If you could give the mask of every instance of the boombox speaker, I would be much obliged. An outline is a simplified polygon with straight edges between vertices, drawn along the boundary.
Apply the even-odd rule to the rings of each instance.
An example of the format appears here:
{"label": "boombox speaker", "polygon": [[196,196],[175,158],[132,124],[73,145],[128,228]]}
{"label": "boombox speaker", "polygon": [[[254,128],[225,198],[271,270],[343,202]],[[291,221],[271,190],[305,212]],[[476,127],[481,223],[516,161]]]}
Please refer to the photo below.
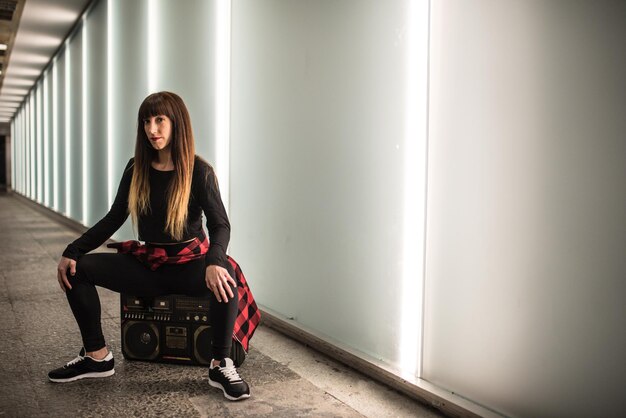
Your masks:
{"label": "boombox speaker", "polygon": [[[209,324],[209,299],[175,295],[147,298],[137,297],[121,294],[121,339],[122,353],[125,359],[195,365],[209,365],[211,360],[211,328]],[[239,367],[245,359],[246,354],[239,341],[233,338],[231,354],[235,366]]]}

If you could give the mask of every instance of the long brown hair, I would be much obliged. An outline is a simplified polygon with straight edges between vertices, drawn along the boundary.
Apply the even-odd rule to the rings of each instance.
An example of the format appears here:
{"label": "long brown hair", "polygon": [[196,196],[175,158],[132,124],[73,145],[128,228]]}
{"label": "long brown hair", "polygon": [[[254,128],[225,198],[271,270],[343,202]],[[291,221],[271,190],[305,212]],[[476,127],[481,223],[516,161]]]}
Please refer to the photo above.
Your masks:
{"label": "long brown hair", "polygon": [[189,113],[182,99],[174,93],[164,91],[149,95],[142,103],[138,111],[136,143],[133,174],[130,187],[128,204],[133,226],[137,228],[139,216],[147,214],[150,210],[150,195],[149,172],[152,162],[157,158],[158,152],[150,144],[144,128],[144,120],[154,116],[165,115],[171,120],[172,127],[171,134],[171,155],[175,170],[175,174],[167,189],[167,212],[165,230],[174,240],[179,241],[183,239],[188,210],[188,203],[190,195],[195,154],[194,140]]}

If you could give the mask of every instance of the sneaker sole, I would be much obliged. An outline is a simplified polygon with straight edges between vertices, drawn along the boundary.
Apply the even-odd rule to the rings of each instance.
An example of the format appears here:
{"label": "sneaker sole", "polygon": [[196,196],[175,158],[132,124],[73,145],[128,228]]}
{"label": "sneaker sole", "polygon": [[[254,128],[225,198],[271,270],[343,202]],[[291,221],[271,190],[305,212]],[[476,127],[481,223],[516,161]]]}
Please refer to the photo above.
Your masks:
{"label": "sneaker sole", "polygon": [[65,383],[74,381],[79,380],[85,378],[101,378],[108,377],[114,374],[115,370],[113,369],[108,371],[102,372],[97,372],[87,373],[65,379],[51,378],[49,376],[49,380],[56,383]]}
{"label": "sneaker sole", "polygon": [[246,399],[250,397],[250,394],[242,394],[242,395],[238,397],[234,397],[228,394],[225,390],[223,386],[218,382],[212,381],[210,378],[209,381],[210,386],[217,388],[222,390],[223,393],[226,398],[232,401],[236,401]]}

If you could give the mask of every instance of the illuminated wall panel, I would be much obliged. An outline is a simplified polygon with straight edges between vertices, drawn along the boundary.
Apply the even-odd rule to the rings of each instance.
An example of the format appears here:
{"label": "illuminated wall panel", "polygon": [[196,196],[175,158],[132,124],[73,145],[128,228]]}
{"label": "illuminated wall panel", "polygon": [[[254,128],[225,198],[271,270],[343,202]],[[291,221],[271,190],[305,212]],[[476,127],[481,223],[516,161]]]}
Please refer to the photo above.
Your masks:
{"label": "illuminated wall panel", "polygon": [[53,130],[53,116],[52,107],[53,103],[52,90],[52,71],[47,71],[44,77],[43,86],[43,96],[44,100],[43,104],[44,154],[44,204],[48,207],[53,207],[54,200],[53,195],[54,166],[53,151],[53,140],[52,136]]}
{"label": "illuminated wall panel", "polygon": [[104,216],[109,209],[107,185],[107,131],[115,127],[109,125],[109,119],[107,115],[107,46],[106,42],[107,38],[107,1],[101,1],[88,13],[86,21],[86,40],[84,49],[87,53],[85,59],[86,66],[83,73],[87,75],[86,82],[86,89],[82,92],[87,99],[84,108],[86,112],[85,141],[87,148],[87,163],[84,167],[86,172],[87,188],[87,202],[86,225],[92,225]]}
{"label": "illuminated wall panel", "polygon": [[19,191],[19,171],[18,167],[20,166],[19,145],[20,140],[18,124],[19,124],[19,109],[15,116],[11,121],[11,159],[12,183],[11,187],[15,190]]}
{"label": "illuminated wall panel", "polygon": [[[156,20],[159,30],[148,30],[151,43],[169,51],[167,60],[162,60],[150,50],[146,50],[150,64],[148,68],[149,80],[153,80],[150,92],[166,90],[179,94],[186,103],[190,113],[196,141],[196,152],[215,165],[215,83],[215,53],[216,1],[190,0],[183,2],[176,2],[168,0],[153,0],[149,2],[150,14]],[[190,51],[203,51],[203,53],[190,53]],[[186,65],[179,65],[182,61]],[[223,138],[226,142],[229,138]]]}
{"label": "illuminated wall panel", "polygon": [[34,90],[32,90],[28,97],[28,111],[27,113],[28,135],[27,139],[28,143],[28,155],[29,185],[27,196],[33,200],[36,200],[36,164],[37,160],[36,149],[36,138],[35,121],[36,117],[35,104],[35,99]]}
{"label": "illuminated wall panel", "polygon": [[21,150],[22,148],[21,156],[22,166],[20,171],[21,173],[21,193],[27,196],[27,174],[28,166],[27,161],[28,157],[27,152],[27,144],[26,121],[26,101],[22,103],[21,112],[20,122]]}
{"label": "illuminated wall panel", "polygon": [[83,164],[88,162],[83,161],[83,120],[82,116],[83,106],[82,83],[83,75],[82,70],[83,64],[82,60],[83,52],[82,40],[83,42],[82,30],[78,30],[69,43],[69,56],[68,69],[70,72],[70,85],[65,88],[69,90],[69,98],[65,97],[69,102],[70,114],[65,116],[69,118],[69,126],[66,127],[69,133],[69,142],[66,149],[69,159],[68,163],[70,175],[69,180],[70,189],[67,191],[70,195],[69,217],[81,223],[84,223],[83,203]]}
{"label": "illuminated wall panel", "polygon": [[624,328],[626,283],[626,189],[625,92],[626,55],[622,54],[625,31],[626,2],[604,1],[587,2],[553,1],[478,0],[470,2],[434,1],[432,17],[431,98],[424,372],[423,378],[511,417],[616,417],[624,414],[626,333]]}
{"label": "illuminated wall panel", "polygon": [[[260,303],[308,328],[399,369],[402,316],[404,203],[405,195],[405,117],[424,117],[404,112],[408,82],[406,37],[407,13],[408,1],[252,1],[234,0],[232,9],[231,138],[230,180],[233,233],[231,251],[255,281],[255,295]],[[419,270],[411,280],[422,281]],[[411,355],[416,362],[418,347]]]}
{"label": "illuminated wall panel", "polygon": [[[148,65],[147,56],[149,49],[159,55],[164,56],[159,45],[153,45],[148,39],[147,28],[148,0],[131,1],[109,0],[108,8],[109,28],[108,41],[112,43],[109,49],[110,70],[109,107],[110,111],[108,125],[111,130],[109,134],[110,158],[109,166],[112,189],[116,192],[122,172],[128,161],[134,154],[137,124],[136,119],[139,106],[148,93]],[[113,238],[119,239],[129,239],[134,237],[130,224],[130,218]],[[169,23],[159,26],[161,30]],[[155,29],[160,25],[155,25]]]}
{"label": "illuminated wall panel", "polygon": [[67,204],[67,197],[68,189],[66,185],[66,167],[68,166],[67,149],[67,144],[66,101],[66,59],[67,55],[64,49],[58,57],[55,66],[56,93],[54,95],[54,107],[56,112],[55,119],[55,141],[57,153],[57,162],[55,165],[55,192],[57,195],[57,211],[63,214],[67,214],[69,207]]}
{"label": "illuminated wall panel", "polygon": [[42,96],[43,86],[41,79],[36,85],[35,96],[36,101],[35,112],[35,124],[36,134],[35,138],[36,146],[36,157],[35,161],[36,167],[36,198],[39,203],[43,203],[44,197],[44,175],[45,159],[43,143],[44,142],[43,135],[43,94]]}

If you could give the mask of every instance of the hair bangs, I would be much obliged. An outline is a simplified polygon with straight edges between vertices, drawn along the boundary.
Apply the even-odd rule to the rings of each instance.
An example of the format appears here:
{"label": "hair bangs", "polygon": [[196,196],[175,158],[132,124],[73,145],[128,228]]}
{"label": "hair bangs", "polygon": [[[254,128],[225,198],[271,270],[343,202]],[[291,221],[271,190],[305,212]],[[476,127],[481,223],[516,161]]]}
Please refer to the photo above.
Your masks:
{"label": "hair bangs", "polygon": [[164,115],[174,122],[175,120],[174,113],[170,103],[160,94],[156,93],[147,97],[142,103],[138,112],[138,121],[141,122],[155,116]]}

